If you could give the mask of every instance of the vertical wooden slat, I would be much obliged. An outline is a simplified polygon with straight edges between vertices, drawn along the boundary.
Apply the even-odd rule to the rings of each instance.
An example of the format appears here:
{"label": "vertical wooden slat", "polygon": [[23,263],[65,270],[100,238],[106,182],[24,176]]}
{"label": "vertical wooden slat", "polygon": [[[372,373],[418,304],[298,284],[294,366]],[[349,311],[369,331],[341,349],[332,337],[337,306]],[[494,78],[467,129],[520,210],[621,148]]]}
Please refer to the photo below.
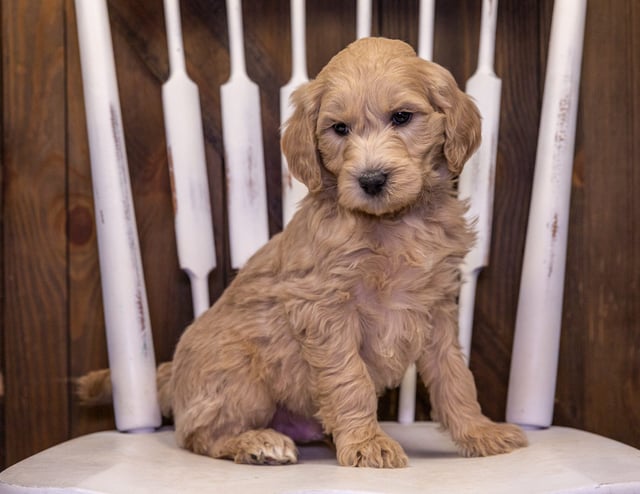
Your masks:
{"label": "vertical wooden slat", "polygon": [[[68,203],[67,215],[69,254],[69,372],[71,377],[77,377],[92,370],[108,366],[106,347],[104,314],[103,312],[92,186],[87,133],[84,108],[82,79],[80,69],[76,21],[73,0],[66,0],[66,24],[67,78],[66,82],[67,106]],[[99,430],[115,428],[112,407],[82,407],[72,397],[70,401],[70,435],[76,436]]]}
{"label": "vertical wooden slat", "polygon": [[556,0],[554,6],[547,62],[545,70],[545,81],[535,167],[520,288],[508,391],[507,420],[515,423],[537,427],[549,427],[552,422],[557,376],[557,369],[562,321],[571,185],[573,168],[586,9],[586,1]]}
{"label": "vertical wooden slat", "polygon": [[480,275],[477,290],[472,347],[471,367],[477,382],[479,398],[483,411],[496,420],[504,419],[509,368],[528,211],[535,157],[543,79],[539,64],[539,10],[544,3],[552,3],[552,0],[523,2],[510,0],[500,2],[496,38],[496,71],[502,78],[502,99],[497,160],[490,263]]}
{"label": "vertical wooden slat", "polygon": [[[216,301],[228,281],[231,272],[227,244],[225,180],[224,176],[219,86],[229,78],[228,55],[226,49],[227,38],[223,1],[213,3],[207,0],[198,2],[181,2],[181,12],[183,25],[190,27],[183,31],[187,69],[189,75],[199,87],[205,139],[205,151],[207,163],[217,257],[217,267],[209,277],[211,300]],[[177,335],[185,329],[181,327]]]}
{"label": "vertical wooden slat", "polygon": [[65,90],[64,1],[58,0],[45,2],[25,0],[18,2],[4,2],[2,8],[3,56],[3,104],[4,246],[4,287],[5,299],[3,319],[5,343],[6,411],[6,460],[9,464],[68,437],[67,337],[68,333],[66,258],[65,122],[66,114]]}

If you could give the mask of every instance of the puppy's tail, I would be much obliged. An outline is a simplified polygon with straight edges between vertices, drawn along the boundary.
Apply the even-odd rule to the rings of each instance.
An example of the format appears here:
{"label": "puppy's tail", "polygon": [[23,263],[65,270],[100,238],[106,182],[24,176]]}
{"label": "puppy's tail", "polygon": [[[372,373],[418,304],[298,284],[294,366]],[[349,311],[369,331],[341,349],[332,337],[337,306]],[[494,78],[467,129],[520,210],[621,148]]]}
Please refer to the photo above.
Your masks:
{"label": "puppy's tail", "polygon": [[[109,368],[99,370],[90,372],[78,378],[74,381],[75,393],[82,405],[89,406],[94,406],[110,404],[113,402],[113,391]],[[172,370],[172,362],[166,362],[161,364],[157,368],[156,377],[159,405],[163,416],[170,417],[172,413],[171,408],[171,400],[172,402],[170,382]]]}
{"label": "puppy's tail", "polygon": [[75,393],[82,405],[89,406],[93,406],[104,405],[112,403],[112,387],[109,369],[103,369],[90,372],[74,380]]}

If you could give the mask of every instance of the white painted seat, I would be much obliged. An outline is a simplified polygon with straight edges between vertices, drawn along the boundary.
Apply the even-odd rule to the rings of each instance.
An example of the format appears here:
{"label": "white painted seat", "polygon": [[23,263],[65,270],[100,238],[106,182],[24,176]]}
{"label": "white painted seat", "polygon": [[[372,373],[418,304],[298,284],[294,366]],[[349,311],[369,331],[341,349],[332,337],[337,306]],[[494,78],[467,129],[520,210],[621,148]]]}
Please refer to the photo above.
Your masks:
{"label": "white painted seat", "polygon": [[410,425],[387,423],[383,427],[404,446],[410,457],[409,468],[393,470],[361,469],[338,466],[333,453],[327,446],[300,447],[300,464],[275,467],[247,466],[195,455],[176,447],[172,431],[166,430],[150,434],[125,434],[117,432],[101,432],[78,438],[40,453],[8,469],[0,475],[0,492],[9,494],[28,493],[138,493],[171,494],[179,492],[216,493],[333,493],[471,493],[475,494],[578,493],[636,494],[640,492],[640,451],[614,441],[573,429],[558,427],[528,432],[530,446],[509,454],[483,458],[463,458],[458,456],[448,436],[440,432],[434,423],[418,423]]}
{"label": "white painted seat", "polygon": [[[409,468],[393,470],[359,469],[338,466],[334,452],[326,445],[301,446],[299,464],[274,467],[247,466],[196,455],[177,448],[171,429],[145,433],[101,432],[74,439],[46,450],[10,467],[0,474],[0,493],[16,494],[21,493],[152,493],[157,494],[183,492],[260,493],[427,493],[431,492],[474,493],[640,493],[640,451],[615,441],[582,431],[560,427],[544,427],[527,431],[530,446],[505,455],[483,458],[463,458],[458,456],[451,440],[432,423],[384,423],[383,428],[403,445],[410,458]],[[157,422],[157,411],[143,404],[140,418],[121,421],[123,430],[153,429]],[[114,114],[112,110],[108,115],[107,136],[113,136]],[[517,400],[512,412],[519,419],[523,401]],[[151,359],[140,365],[154,367]],[[109,353],[117,352],[118,345],[114,344]],[[145,396],[136,390],[130,396]],[[411,399],[403,400],[409,402],[408,408],[411,416]],[[96,0],[76,0],[89,2],[103,3]],[[153,394],[145,398],[153,402]]]}

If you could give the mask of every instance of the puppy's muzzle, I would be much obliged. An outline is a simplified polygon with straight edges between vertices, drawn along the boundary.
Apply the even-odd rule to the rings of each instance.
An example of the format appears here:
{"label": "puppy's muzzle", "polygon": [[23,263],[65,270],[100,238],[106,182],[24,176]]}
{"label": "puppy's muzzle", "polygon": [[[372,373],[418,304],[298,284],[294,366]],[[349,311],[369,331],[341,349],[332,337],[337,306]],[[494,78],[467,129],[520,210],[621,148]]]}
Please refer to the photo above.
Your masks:
{"label": "puppy's muzzle", "polygon": [[358,180],[360,186],[367,195],[374,196],[378,195],[383,190],[388,178],[388,173],[380,171],[369,171],[361,174]]}

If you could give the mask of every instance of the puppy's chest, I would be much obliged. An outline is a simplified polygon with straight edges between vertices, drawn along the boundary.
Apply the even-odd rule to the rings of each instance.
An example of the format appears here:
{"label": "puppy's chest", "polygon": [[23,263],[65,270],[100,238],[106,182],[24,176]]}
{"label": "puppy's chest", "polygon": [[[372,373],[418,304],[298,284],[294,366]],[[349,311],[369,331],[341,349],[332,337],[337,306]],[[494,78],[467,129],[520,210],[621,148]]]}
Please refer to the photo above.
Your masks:
{"label": "puppy's chest", "polygon": [[415,310],[422,306],[429,291],[430,278],[438,263],[431,252],[415,237],[408,235],[397,236],[380,228],[376,233],[364,238],[359,253],[349,260],[354,276],[353,295],[361,306],[380,311]]}
{"label": "puppy's chest", "polygon": [[352,299],[357,315],[360,334],[360,353],[367,365],[377,387],[387,387],[397,385],[409,363],[415,361],[427,337],[429,308],[435,301],[429,292],[428,281],[429,275],[428,260],[420,264],[401,255],[391,255],[385,252],[372,253],[365,255],[353,269],[357,275],[352,294]]}
{"label": "puppy's chest", "polygon": [[429,259],[424,259],[422,263],[415,260],[411,261],[403,254],[391,254],[385,251],[376,252],[371,250],[353,265],[353,272],[354,276],[352,294],[357,305],[365,310],[382,312],[404,310],[414,310],[418,308],[426,293],[428,286],[427,280],[429,276]]}
{"label": "puppy's chest", "polygon": [[433,267],[432,260],[421,252],[391,252],[386,249],[368,249],[353,266],[353,283],[351,296],[360,317],[363,330],[369,337],[394,339],[394,337],[407,338],[406,332],[412,333],[419,318],[428,312],[430,303],[433,298],[429,288],[430,271]]}

